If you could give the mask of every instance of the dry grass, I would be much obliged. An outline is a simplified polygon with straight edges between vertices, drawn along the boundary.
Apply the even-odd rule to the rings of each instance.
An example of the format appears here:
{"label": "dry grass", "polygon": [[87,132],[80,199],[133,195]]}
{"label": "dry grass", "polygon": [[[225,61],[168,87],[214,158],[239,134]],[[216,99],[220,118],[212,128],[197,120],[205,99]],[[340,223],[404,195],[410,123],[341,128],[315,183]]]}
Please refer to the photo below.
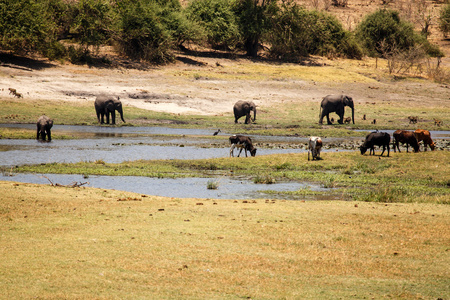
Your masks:
{"label": "dry grass", "polygon": [[87,298],[108,299],[112,298],[209,299],[261,298],[318,299],[356,299],[371,298],[424,299],[449,298],[449,275],[450,209],[448,205],[410,204],[387,204],[352,202],[246,201],[208,200],[165,198],[86,188],[69,188],[0,182],[0,225],[2,229],[0,244],[0,289],[5,299],[40,298]]}

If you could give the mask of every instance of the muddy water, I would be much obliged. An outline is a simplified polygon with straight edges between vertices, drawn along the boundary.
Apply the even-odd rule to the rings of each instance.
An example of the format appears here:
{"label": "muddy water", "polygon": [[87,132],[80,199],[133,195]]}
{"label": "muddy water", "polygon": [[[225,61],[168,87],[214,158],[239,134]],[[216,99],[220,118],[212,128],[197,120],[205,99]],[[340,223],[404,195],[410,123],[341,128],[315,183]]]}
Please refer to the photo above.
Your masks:
{"label": "muddy water", "polygon": [[[41,175],[35,174],[16,174],[12,176],[3,175],[0,175],[0,180],[45,184],[49,183],[66,185],[75,183],[83,183],[87,182],[86,186],[107,189],[111,189],[134,192],[144,194],[169,197],[186,198],[240,199],[283,199],[288,198],[295,201],[296,196],[291,196],[287,197],[281,194],[272,193],[268,194],[264,191],[295,191],[301,189],[308,189],[316,191],[324,191],[328,190],[317,185],[295,182],[289,182],[272,184],[268,185],[264,184],[255,184],[249,180],[241,179],[219,178],[196,178],[162,179],[145,177],[125,176],[90,176],[87,179],[80,175],[70,175],[48,174]],[[209,180],[214,180],[218,186],[217,190],[207,189],[207,184]],[[306,199],[303,195],[301,199]]]}

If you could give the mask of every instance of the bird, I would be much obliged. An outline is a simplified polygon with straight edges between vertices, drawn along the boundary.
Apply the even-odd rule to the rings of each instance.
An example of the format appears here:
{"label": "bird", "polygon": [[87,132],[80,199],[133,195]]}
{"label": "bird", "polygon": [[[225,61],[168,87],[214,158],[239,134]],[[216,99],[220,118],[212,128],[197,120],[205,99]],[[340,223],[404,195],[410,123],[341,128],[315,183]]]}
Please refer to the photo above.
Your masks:
{"label": "bird", "polygon": [[219,135],[217,134],[220,132],[222,131],[219,129],[215,132],[214,132],[213,136]]}

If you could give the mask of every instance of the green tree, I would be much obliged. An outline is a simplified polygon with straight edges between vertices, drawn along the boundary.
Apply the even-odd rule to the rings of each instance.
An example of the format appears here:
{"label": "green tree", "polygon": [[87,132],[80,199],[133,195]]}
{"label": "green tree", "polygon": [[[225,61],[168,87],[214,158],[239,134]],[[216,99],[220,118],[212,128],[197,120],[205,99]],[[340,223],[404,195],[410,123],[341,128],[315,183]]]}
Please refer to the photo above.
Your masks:
{"label": "green tree", "polygon": [[55,58],[64,54],[64,47],[57,42],[58,30],[58,26],[52,16],[52,11],[48,1],[16,0],[4,0],[0,2],[0,49],[12,51],[18,53],[38,52],[50,58]]}
{"label": "green tree", "polygon": [[447,4],[441,9],[439,21],[439,27],[445,38],[446,37],[447,37],[450,32],[450,4]]}
{"label": "green tree", "polygon": [[243,44],[248,56],[256,57],[264,34],[270,29],[270,19],[277,10],[277,0],[236,0],[233,8],[238,21],[239,29],[243,40]]}
{"label": "green tree", "polygon": [[186,9],[186,13],[190,19],[198,23],[203,28],[208,43],[214,48],[221,48],[230,49],[235,48],[240,39],[239,30],[236,18],[231,8],[231,0],[192,0]]}
{"label": "green tree", "polygon": [[382,56],[386,53],[389,53],[408,50],[417,45],[422,45],[429,55],[442,55],[442,52],[435,46],[430,44],[426,39],[414,31],[413,25],[401,20],[398,12],[384,9],[381,9],[367,16],[356,28],[356,35],[370,56]]}
{"label": "green tree", "polygon": [[72,31],[75,35],[76,38],[85,49],[90,46],[98,47],[110,38],[110,29],[112,22],[110,7],[110,3],[105,0],[80,0],[74,7],[74,17],[72,27]]}
{"label": "green tree", "polygon": [[282,57],[290,59],[311,54],[339,56],[345,56],[353,58],[359,58],[363,55],[361,50],[353,38],[352,34],[344,30],[340,22],[335,17],[328,14],[316,11],[309,11],[292,1],[284,1],[271,20],[272,22],[271,30],[266,33],[266,39],[270,46],[270,53],[275,57]]}

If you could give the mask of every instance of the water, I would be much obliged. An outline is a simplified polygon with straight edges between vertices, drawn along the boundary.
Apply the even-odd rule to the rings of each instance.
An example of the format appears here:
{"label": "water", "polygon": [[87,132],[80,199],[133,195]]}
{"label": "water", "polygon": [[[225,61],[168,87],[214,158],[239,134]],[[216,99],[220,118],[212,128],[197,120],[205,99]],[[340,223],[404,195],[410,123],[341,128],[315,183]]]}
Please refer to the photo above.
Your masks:
{"label": "water", "polygon": [[[52,129],[53,134],[57,133],[76,136],[75,140],[54,140],[50,142],[43,142],[32,139],[22,140],[0,139],[0,165],[5,169],[16,165],[50,163],[74,163],[84,161],[94,161],[101,160],[107,163],[118,163],[137,160],[172,159],[199,159],[223,157],[229,157],[229,147],[228,140],[210,139],[197,137],[211,135],[217,129],[187,129],[160,127],[133,127],[83,126],[55,125]],[[255,184],[248,180],[227,178],[194,178],[164,179],[128,176],[90,176],[87,180],[81,175],[67,175],[45,174],[52,182],[66,185],[75,182],[89,182],[88,186],[109,189],[121,190],[153,195],[171,197],[213,198],[234,199],[283,198],[281,194],[272,194],[268,195],[263,191],[294,191],[306,188],[314,190],[326,190],[317,185],[296,182],[278,183],[269,185]],[[290,149],[267,149],[260,147],[257,152],[257,156],[262,155],[286,153],[299,153],[307,151],[301,149],[307,142],[307,138],[298,137],[270,136],[252,136],[254,142],[263,143],[277,142],[290,144]],[[41,175],[31,174],[17,174],[11,177],[3,174],[0,179],[13,181],[45,184],[50,181]],[[35,124],[0,124],[1,127],[35,129]],[[450,139],[450,132],[432,132],[432,136],[437,138]],[[207,180],[216,180],[219,187],[216,191],[207,189]],[[331,139],[323,138],[324,142],[338,142],[345,139]],[[222,132],[220,135],[229,136],[232,134]],[[323,150],[323,152],[330,151],[335,151],[335,149]],[[289,199],[296,198],[289,195]]]}
{"label": "water", "polygon": [[[224,157],[229,156],[229,147],[228,140],[216,140],[194,137],[200,135],[212,135],[213,131],[202,129],[185,129],[161,127],[123,127],[55,125],[52,129],[52,133],[69,133],[77,137],[87,136],[90,138],[81,138],[73,140],[54,140],[50,142],[44,142],[31,139],[26,140],[14,139],[0,139],[0,166],[13,166],[27,164],[56,163],[74,163],[84,161],[93,161],[102,160],[108,163],[118,163],[137,160],[174,159],[200,159]],[[260,148],[256,155],[262,155],[286,153],[299,153],[306,151],[302,149],[268,149]],[[2,124],[1,127],[34,129],[34,124]],[[293,138],[292,143],[305,144],[307,139]],[[258,141],[270,141],[268,137],[264,138],[257,137]],[[155,134],[164,136],[150,136]]]}
{"label": "water", "polygon": [[[175,179],[161,178],[163,179],[134,176],[89,176],[89,178],[85,178],[81,175],[39,174],[15,174],[12,176],[1,174],[0,180],[32,183],[41,184],[56,184],[67,185],[75,183],[82,183],[89,182],[85,186],[107,189],[111,189],[134,192],[144,194],[160,196],[181,198],[222,199],[282,199],[286,197],[281,194],[268,194],[263,191],[296,191],[300,189],[310,189],[316,191],[327,191],[319,185],[295,182],[284,182],[273,184],[255,184],[247,179],[219,178],[181,178]],[[213,180],[219,185],[217,190],[207,189],[207,182]],[[295,199],[295,197],[289,195],[289,199]]]}

